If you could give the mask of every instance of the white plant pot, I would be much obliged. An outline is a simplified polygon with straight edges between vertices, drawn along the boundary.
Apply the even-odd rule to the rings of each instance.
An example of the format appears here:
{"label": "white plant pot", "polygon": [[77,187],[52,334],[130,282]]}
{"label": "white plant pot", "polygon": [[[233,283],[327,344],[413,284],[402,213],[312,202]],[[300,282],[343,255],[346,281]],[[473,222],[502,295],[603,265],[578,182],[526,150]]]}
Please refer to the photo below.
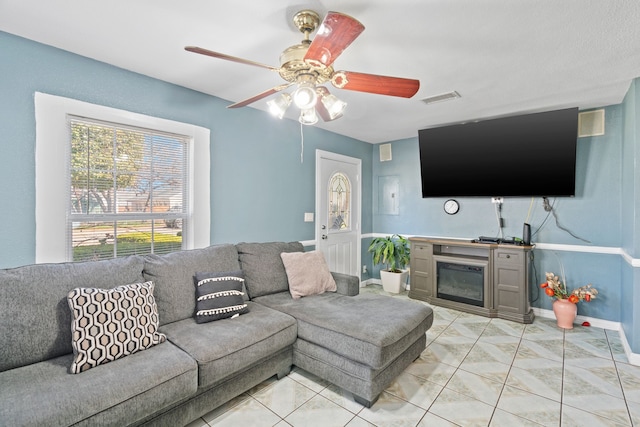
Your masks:
{"label": "white plant pot", "polygon": [[408,270],[404,270],[400,273],[396,273],[384,270],[381,270],[380,273],[383,288],[386,292],[393,293],[399,293],[403,290],[403,286],[406,282],[406,279],[408,274]]}

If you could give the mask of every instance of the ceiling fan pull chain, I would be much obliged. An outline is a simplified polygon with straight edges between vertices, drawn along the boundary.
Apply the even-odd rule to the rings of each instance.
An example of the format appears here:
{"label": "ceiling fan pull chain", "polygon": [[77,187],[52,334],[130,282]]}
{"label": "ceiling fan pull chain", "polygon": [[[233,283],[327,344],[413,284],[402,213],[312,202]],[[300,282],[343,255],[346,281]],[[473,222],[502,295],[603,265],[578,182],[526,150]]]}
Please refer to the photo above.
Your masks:
{"label": "ceiling fan pull chain", "polygon": [[301,144],[301,164],[303,164],[304,146],[304,138],[303,129],[304,127],[302,123],[300,123]]}

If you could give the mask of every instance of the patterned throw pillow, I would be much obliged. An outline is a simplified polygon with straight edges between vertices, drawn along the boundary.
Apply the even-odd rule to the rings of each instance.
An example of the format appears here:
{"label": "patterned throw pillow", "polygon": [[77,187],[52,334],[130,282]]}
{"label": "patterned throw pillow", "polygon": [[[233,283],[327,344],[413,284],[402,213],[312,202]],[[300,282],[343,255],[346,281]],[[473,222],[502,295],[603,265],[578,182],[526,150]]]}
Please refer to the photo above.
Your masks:
{"label": "patterned throw pillow", "polygon": [[196,287],[196,314],[195,318],[197,323],[204,323],[225,318],[232,317],[236,315],[247,313],[249,309],[244,299],[243,285],[245,281],[243,271],[235,271],[226,273],[196,273],[195,279]]}
{"label": "patterned throw pillow", "polygon": [[72,345],[75,356],[70,368],[70,373],[79,373],[94,367],[126,356],[145,349],[165,341],[167,336],[158,332],[158,315],[156,303],[153,294],[154,286],[152,282],[145,282],[116,287],[112,289],[76,288],[69,292],[67,298],[72,314]]}

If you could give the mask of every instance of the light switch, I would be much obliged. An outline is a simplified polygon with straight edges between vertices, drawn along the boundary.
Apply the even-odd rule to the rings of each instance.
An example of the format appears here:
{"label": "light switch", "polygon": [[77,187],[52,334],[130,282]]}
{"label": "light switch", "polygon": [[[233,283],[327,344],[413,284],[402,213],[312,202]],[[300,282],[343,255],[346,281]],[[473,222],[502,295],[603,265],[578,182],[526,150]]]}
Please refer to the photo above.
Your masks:
{"label": "light switch", "polygon": [[312,212],[305,212],[304,215],[304,222],[313,222],[314,220],[314,213]]}

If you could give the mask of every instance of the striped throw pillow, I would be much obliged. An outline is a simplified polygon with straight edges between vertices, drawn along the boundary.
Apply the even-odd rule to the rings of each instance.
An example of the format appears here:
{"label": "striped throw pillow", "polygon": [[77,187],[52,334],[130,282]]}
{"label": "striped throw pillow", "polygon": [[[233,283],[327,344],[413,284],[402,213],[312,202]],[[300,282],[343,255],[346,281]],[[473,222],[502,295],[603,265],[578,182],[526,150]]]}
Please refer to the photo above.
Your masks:
{"label": "striped throw pillow", "polygon": [[195,279],[196,289],[196,309],[195,318],[197,323],[204,323],[231,317],[242,314],[247,313],[249,309],[244,299],[243,285],[245,281],[243,271],[236,271],[224,273],[196,273]]}

